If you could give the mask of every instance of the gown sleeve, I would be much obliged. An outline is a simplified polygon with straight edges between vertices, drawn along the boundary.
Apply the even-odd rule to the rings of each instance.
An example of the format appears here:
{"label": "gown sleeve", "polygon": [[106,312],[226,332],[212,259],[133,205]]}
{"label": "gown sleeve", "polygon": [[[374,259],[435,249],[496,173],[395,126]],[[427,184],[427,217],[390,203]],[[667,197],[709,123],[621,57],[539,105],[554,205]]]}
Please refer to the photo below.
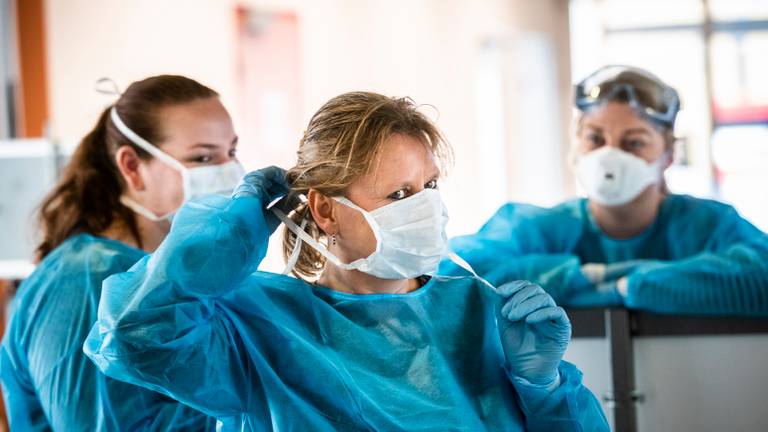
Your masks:
{"label": "gown sleeve", "polygon": [[562,361],[559,368],[560,378],[560,385],[555,389],[550,391],[538,386],[530,384],[519,378],[510,377],[517,392],[518,403],[525,415],[526,430],[534,432],[553,432],[610,431],[609,426],[600,404],[593,394],[582,383],[582,373],[572,364]]}
{"label": "gown sleeve", "polygon": [[495,285],[499,285],[516,280],[528,280],[541,286],[559,303],[567,302],[568,298],[575,293],[590,290],[593,286],[581,272],[581,260],[577,255],[562,252],[573,249],[572,244],[576,242],[581,231],[580,222],[568,213],[554,213],[534,206],[510,203],[501,207],[484,225],[476,234],[458,237],[451,240],[451,247],[455,253],[467,261],[477,273]]}
{"label": "gown sleeve", "polygon": [[[730,206],[719,215],[720,222],[712,232],[708,234],[710,247],[704,251],[684,259],[651,263],[642,266],[629,275],[626,303],[628,307],[664,313],[686,313],[712,315],[768,315],[768,236],[744,219]],[[692,241],[685,238],[674,239],[681,242]]]}
{"label": "gown sleeve", "polygon": [[217,196],[187,203],[176,215],[169,235],[156,252],[140,261],[128,272],[113,276],[105,281],[97,321],[86,340],[84,351],[106,375],[162,393],[214,417],[225,417],[248,411],[253,412],[264,405],[258,385],[258,374],[247,357],[245,343],[231,318],[225,313],[221,313],[222,303],[244,279],[254,272],[265,255],[271,230],[266,222],[261,199],[247,197],[234,199]]}

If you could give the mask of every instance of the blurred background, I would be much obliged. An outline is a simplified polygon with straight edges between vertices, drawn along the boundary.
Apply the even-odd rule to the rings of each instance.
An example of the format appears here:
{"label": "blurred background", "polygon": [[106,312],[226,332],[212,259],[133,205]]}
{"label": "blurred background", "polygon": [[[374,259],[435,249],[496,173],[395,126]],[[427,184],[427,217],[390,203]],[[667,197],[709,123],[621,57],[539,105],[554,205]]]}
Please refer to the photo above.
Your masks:
{"label": "blurred background", "polygon": [[[550,206],[577,193],[566,158],[572,137],[571,85],[604,63],[635,64],[650,70],[680,90],[684,106],[679,118],[677,162],[667,176],[672,191],[725,200],[762,229],[768,229],[768,135],[768,2],[759,0],[539,0],[321,0],[317,1],[277,0],[0,0],[2,46],[0,100],[0,225],[3,238],[19,239],[14,245],[30,244],[29,214],[57,175],[55,162],[61,163],[114,97],[95,92],[94,84],[101,77],[111,77],[121,88],[152,74],[175,73],[190,76],[217,90],[233,116],[241,144],[239,156],[248,169],[271,164],[292,165],[301,131],[314,111],[329,98],[348,90],[366,90],[413,98],[438,123],[456,150],[456,163],[442,186],[452,218],[449,235],[473,232],[504,201],[517,200]],[[21,259],[24,251],[13,246],[2,251],[0,259]]]}
{"label": "blurred background", "polygon": [[[604,64],[629,64],[648,69],[679,90],[684,108],[679,115],[676,160],[667,177],[671,191],[728,201],[756,226],[768,231],[768,0],[749,0],[98,0],[0,0],[0,291],[3,279],[21,279],[30,272],[34,233],[31,216],[81,137],[93,127],[100,112],[116,99],[95,91],[96,80],[108,76],[124,89],[132,82],[156,74],[183,74],[216,89],[233,116],[240,139],[239,158],[249,170],[273,164],[292,166],[299,139],[311,115],[328,99],[347,90],[365,90],[413,98],[442,129],[455,148],[456,162],[442,186],[451,217],[450,236],[473,232],[503,203],[512,199],[548,206],[578,194],[567,159],[572,139],[572,84]],[[263,269],[282,270],[279,249],[272,247]],[[590,355],[606,358],[603,346],[586,348]],[[713,414],[725,421],[734,416]],[[609,385],[596,382],[596,391]]]}

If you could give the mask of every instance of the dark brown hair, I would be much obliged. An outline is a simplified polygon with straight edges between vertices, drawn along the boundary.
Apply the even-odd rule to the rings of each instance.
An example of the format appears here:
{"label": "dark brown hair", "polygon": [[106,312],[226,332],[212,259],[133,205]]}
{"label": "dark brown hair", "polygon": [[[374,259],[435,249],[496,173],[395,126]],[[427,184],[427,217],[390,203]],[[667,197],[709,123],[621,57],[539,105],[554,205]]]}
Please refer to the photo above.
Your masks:
{"label": "dark brown hair", "polygon": [[[362,175],[368,173],[386,141],[395,134],[402,134],[419,139],[435,155],[443,170],[451,162],[452,151],[439,130],[418,108],[410,98],[393,98],[370,92],[350,92],[335,97],[327,102],[314,114],[299,144],[297,164],[287,172],[287,179],[293,192],[303,195],[314,189],[327,196],[337,196]],[[325,266],[325,258],[318,252],[302,244],[297,262],[293,270],[294,275],[303,278],[314,279]],[[303,220],[307,222],[305,231],[317,240],[326,240],[325,235],[315,222],[306,203],[301,203],[289,217],[300,226]],[[283,244],[283,254],[286,259],[290,256],[296,241],[296,234],[285,229]]]}
{"label": "dark brown hair", "polygon": [[[39,209],[38,220],[42,238],[36,249],[37,259],[42,259],[69,237],[79,233],[99,234],[116,222],[121,222],[141,248],[141,242],[133,212],[121,204],[119,200],[124,188],[124,183],[115,161],[115,155],[120,146],[131,146],[141,159],[146,160],[152,158],[147,152],[136,146],[120,133],[110,119],[111,105],[102,112],[93,130],[82,139],[57,184],[43,201]],[[191,102],[195,100],[219,96],[215,91],[189,78],[173,75],[160,75],[132,83],[119,98],[115,104],[117,112],[124,123],[141,137],[156,145],[160,145],[164,140],[159,114],[161,108]]]}

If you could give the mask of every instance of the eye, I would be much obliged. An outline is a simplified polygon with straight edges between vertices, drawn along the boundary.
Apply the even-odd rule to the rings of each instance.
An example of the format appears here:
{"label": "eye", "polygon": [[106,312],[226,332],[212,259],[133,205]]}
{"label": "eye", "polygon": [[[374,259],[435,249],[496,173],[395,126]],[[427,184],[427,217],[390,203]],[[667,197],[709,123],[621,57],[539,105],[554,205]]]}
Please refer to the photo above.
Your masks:
{"label": "eye", "polygon": [[394,200],[399,200],[403,199],[407,197],[407,192],[409,192],[405,189],[401,189],[389,195],[388,196],[387,198]]}
{"label": "eye", "polygon": [[234,159],[235,158],[237,154],[237,149],[235,148],[231,148],[233,149],[230,149],[228,154],[230,158]]}
{"label": "eye", "polygon": [[630,151],[642,149],[645,145],[645,143],[643,140],[635,139],[629,139],[631,140],[626,140],[624,143],[624,148]]}
{"label": "eye", "polygon": [[426,183],[424,186],[425,189],[436,189],[438,188],[438,184],[436,179],[433,179]]}
{"label": "eye", "polygon": [[604,140],[602,136],[598,134],[593,133],[589,133],[586,138],[588,142],[593,146],[591,147],[598,147],[603,145],[604,144]]}
{"label": "eye", "polygon": [[202,164],[208,164],[212,162],[213,160],[213,156],[209,155],[201,155],[191,158],[191,162]]}

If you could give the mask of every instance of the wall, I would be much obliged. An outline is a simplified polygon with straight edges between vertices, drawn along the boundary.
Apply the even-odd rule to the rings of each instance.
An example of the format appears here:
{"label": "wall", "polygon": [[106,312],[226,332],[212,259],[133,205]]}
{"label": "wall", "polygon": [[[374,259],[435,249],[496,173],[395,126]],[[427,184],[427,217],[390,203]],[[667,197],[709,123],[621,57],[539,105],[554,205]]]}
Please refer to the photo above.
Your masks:
{"label": "wall", "polygon": [[[494,154],[478,159],[476,136],[474,80],[479,46],[491,36],[519,40],[531,34],[548,43],[558,60],[547,59],[555,89],[549,93],[552,98],[569,88],[567,65],[567,1],[557,0],[538,2],[513,1],[423,0],[418,1],[352,0],[288,1],[249,0],[240,2],[229,0],[144,0],[125,1],[46,0],[51,123],[51,136],[71,145],[91,127],[101,110],[113,100],[92,90],[97,78],[109,76],[123,86],[148,75],[162,73],[183,73],[218,89],[238,124],[244,124],[236,103],[235,6],[246,5],[266,10],[289,11],[297,15],[300,32],[303,125],[326,99],[346,90],[365,89],[393,95],[412,96],[417,102],[433,105],[437,110],[428,109],[456,149],[456,164],[444,186],[447,204],[452,211],[451,233],[471,232],[509,197],[521,196],[518,192],[532,189],[533,180],[529,174],[521,178],[507,175],[529,165],[523,147],[541,144],[526,142],[510,143],[509,168],[494,181],[486,175],[484,184],[474,181]],[[567,139],[567,120],[563,125],[566,110],[557,100],[549,102],[555,117],[538,122],[558,131],[549,140]],[[525,127],[514,119],[515,94],[505,93],[505,142],[527,136],[510,129]],[[558,172],[554,180],[536,179],[537,185],[551,181],[545,192],[552,203],[563,196],[569,182]],[[521,60],[503,70],[506,79],[533,66]],[[286,144],[286,152],[295,152],[294,143]]]}

